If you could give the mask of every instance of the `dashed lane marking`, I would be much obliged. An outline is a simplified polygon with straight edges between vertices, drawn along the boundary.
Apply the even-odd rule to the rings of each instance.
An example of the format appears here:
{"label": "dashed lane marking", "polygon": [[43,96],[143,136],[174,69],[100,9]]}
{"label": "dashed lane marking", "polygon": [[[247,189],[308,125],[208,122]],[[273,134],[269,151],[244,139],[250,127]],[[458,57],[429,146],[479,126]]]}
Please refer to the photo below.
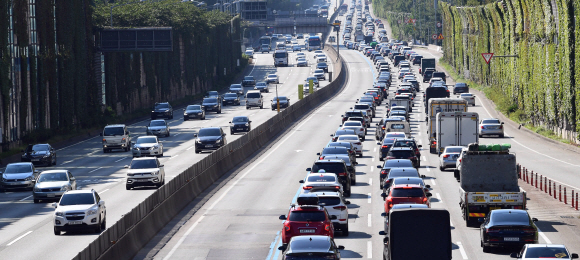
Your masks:
{"label": "dashed lane marking", "polygon": [[31,231],[29,231],[27,232],[14,240],[7,244],[7,246],[9,246],[13,244],[24,237],[30,234],[31,233],[33,232]]}
{"label": "dashed lane marking", "polygon": [[458,246],[463,259],[466,260],[468,259],[467,255],[463,247],[461,242],[458,241],[457,244]]}

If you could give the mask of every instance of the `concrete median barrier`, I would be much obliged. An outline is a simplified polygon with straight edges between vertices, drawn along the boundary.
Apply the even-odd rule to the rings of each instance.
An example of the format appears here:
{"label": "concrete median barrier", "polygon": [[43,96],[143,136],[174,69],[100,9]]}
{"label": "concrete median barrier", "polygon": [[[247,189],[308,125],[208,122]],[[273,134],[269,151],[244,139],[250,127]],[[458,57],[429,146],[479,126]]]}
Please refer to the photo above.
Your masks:
{"label": "concrete median barrier", "polygon": [[[334,69],[336,78],[333,82],[293,104],[289,107],[241,137],[221,148],[197,162],[168,182],[130,211],[115,223],[109,223],[108,229],[101,234],[74,258],[75,260],[96,259],[131,259],[174,217],[189,203],[226,173],[248,158],[299,119],[338,93],[347,84],[347,68],[342,59],[338,59]],[[325,50],[334,61],[338,58],[335,49],[328,46]]]}

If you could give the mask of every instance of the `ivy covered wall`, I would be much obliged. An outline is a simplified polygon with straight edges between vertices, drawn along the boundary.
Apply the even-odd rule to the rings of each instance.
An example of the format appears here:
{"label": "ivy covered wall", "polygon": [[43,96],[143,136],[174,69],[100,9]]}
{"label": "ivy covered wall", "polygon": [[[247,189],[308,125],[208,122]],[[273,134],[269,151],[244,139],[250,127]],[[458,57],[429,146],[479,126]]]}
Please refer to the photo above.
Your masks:
{"label": "ivy covered wall", "polygon": [[[453,6],[444,2],[439,2],[439,6],[442,10],[444,19],[443,34],[447,36],[443,42],[444,59],[459,73],[473,81],[495,89],[505,95],[510,109],[522,111],[521,119],[530,123],[547,127],[562,137],[574,141],[578,140],[577,132],[580,128],[579,99],[580,91],[577,83],[580,79],[580,48],[575,48],[580,39],[580,31],[574,21],[580,10],[579,1],[563,0],[503,0],[503,1],[475,7]],[[484,61],[480,53],[494,53],[494,55],[518,55],[514,58],[493,58],[488,66]]]}

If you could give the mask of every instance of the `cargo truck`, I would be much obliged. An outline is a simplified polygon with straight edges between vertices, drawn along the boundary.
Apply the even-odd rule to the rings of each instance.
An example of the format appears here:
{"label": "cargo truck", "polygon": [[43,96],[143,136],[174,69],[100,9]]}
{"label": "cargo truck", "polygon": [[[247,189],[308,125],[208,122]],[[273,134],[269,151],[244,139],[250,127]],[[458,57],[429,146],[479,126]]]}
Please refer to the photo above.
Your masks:
{"label": "cargo truck", "polygon": [[423,74],[421,73],[427,68],[431,68],[435,69],[436,67],[436,62],[435,58],[422,58],[421,61],[421,66],[419,72],[419,74]]}
{"label": "cargo truck", "polygon": [[428,126],[427,133],[429,137],[430,145],[430,153],[437,153],[436,136],[436,126],[435,122],[437,113],[444,112],[454,112],[458,111],[463,112],[467,112],[468,103],[465,99],[455,98],[433,98],[429,100],[427,108],[427,114],[426,121]]}
{"label": "cargo truck", "polygon": [[518,186],[518,181],[516,161],[516,155],[509,152],[510,144],[494,145],[479,145],[474,143],[468,145],[468,148],[463,151],[457,161],[457,168],[454,172],[455,177],[459,179],[460,183],[459,194],[462,214],[467,226],[477,226],[479,218],[485,218],[490,211],[496,209],[526,209],[526,192],[522,188]]}
{"label": "cargo truck", "polygon": [[466,146],[472,143],[478,143],[479,139],[478,133],[479,121],[478,113],[472,112],[440,112],[436,114],[436,130],[435,134],[436,138],[436,150],[439,156],[441,155],[446,146]]}
{"label": "cargo truck", "polygon": [[432,98],[448,98],[450,97],[450,93],[448,89],[444,87],[429,87],[425,89],[424,101],[425,109],[425,113],[428,113],[428,108],[429,100]]}
{"label": "cargo truck", "polygon": [[424,208],[407,208],[391,210],[388,215],[389,227],[387,231],[380,231],[379,234],[386,236],[383,240],[384,247],[383,254],[383,259],[390,260],[426,259],[435,260],[448,260],[452,259],[452,243],[451,236],[450,215],[448,211],[444,209]]}
{"label": "cargo truck", "polygon": [[397,99],[393,98],[389,100],[389,103],[387,107],[387,113],[390,112],[390,108],[394,106],[401,106],[405,107],[407,112],[411,112],[412,108],[411,100],[405,99]]}

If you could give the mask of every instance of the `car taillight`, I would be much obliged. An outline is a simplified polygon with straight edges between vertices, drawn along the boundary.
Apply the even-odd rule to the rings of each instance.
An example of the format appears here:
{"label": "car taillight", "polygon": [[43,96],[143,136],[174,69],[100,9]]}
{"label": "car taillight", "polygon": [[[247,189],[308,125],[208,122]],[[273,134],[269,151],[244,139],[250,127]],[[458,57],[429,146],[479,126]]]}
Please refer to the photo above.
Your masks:
{"label": "car taillight", "polygon": [[460,164],[462,160],[463,159],[459,159]]}
{"label": "car taillight", "polygon": [[382,130],[385,130],[385,127],[383,125]]}
{"label": "car taillight", "polygon": [[500,124],[499,129],[503,129],[503,125],[501,125]]}
{"label": "car taillight", "polygon": [[397,159],[395,157],[391,156],[387,156],[386,159]]}
{"label": "car taillight", "polygon": [[290,223],[284,223],[284,227],[285,231],[290,231],[291,228]]}
{"label": "car taillight", "polygon": [[343,172],[339,173],[338,172],[338,176],[347,176],[347,173]]}
{"label": "car taillight", "polygon": [[361,142],[357,142],[357,143],[354,144],[356,145],[361,145]]}
{"label": "car taillight", "polygon": [[103,142],[106,142],[106,139],[102,139]]}
{"label": "car taillight", "polygon": [[324,156],[322,156],[318,158],[321,160],[324,159]]}
{"label": "car taillight", "polygon": [[536,230],[531,228],[526,228],[522,230],[524,231],[523,232],[528,234],[532,233],[530,234],[535,234]]}
{"label": "car taillight", "polygon": [[389,148],[389,146],[388,145],[384,145],[380,148]]}
{"label": "car taillight", "polygon": [[486,230],[486,233],[496,233],[500,232],[500,229],[496,228],[490,228]]}
{"label": "car taillight", "polygon": [[360,131],[364,131],[364,128],[361,128]]}
{"label": "car taillight", "polygon": [[442,156],[444,157],[442,158],[447,158],[451,156],[447,154]]}
{"label": "car taillight", "polygon": [[328,224],[325,225],[325,230],[328,231],[330,231],[330,225]]}
{"label": "car taillight", "polygon": [[429,198],[425,197],[423,199],[423,203],[426,203],[428,199]]}
{"label": "car taillight", "polygon": [[389,170],[385,169],[383,169],[380,174],[383,175],[385,175],[389,173]]}
{"label": "car taillight", "polygon": [[[125,141],[126,139],[127,138],[122,138],[122,141]],[[501,128],[500,127],[500,129],[501,129]]]}
{"label": "car taillight", "polygon": [[303,186],[304,191],[305,190],[309,190],[313,188],[312,186]]}
{"label": "car taillight", "polygon": [[482,129],[485,129],[483,125],[479,127]]}
{"label": "car taillight", "polygon": [[418,159],[417,158],[413,156],[414,157],[408,157],[408,159],[414,160]]}
{"label": "car taillight", "polygon": [[343,211],[346,210],[347,207],[345,206],[336,206],[332,208]]}

